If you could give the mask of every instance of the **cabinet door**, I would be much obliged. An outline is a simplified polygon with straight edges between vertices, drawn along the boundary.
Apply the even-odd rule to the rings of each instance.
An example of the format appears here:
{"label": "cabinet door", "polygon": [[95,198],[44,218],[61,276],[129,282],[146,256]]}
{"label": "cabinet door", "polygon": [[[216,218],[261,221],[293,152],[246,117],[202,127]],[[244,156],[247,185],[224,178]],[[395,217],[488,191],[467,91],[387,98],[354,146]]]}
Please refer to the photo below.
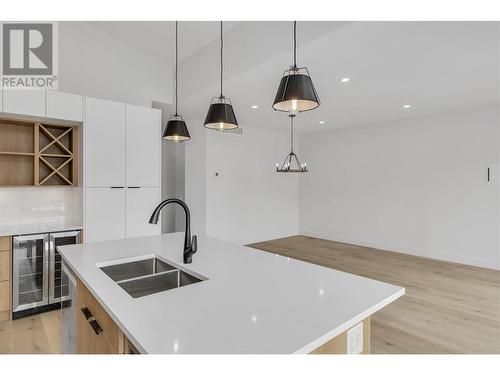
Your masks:
{"label": "cabinet door", "polygon": [[0,87],[0,112],[3,112],[3,88]]}
{"label": "cabinet door", "polygon": [[94,333],[88,322],[85,318],[83,314],[80,309],[80,304],[78,304],[76,313],[77,315],[77,354],[94,354],[94,343],[93,337]]}
{"label": "cabinet door", "polygon": [[8,113],[19,114],[34,116],[45,117],[46,113],[46,91],[37,89],[8,89],[3,91],[3,100],[4,106],[3,111]]}
{"label": "cabinet door", "polygon": [[85,188],[85,242],[93,242],[125,238],[125,188]]}
{"label": "cabinet door", "polygon": [[160,111],[155,109],[130,105],[126,105],[126,174],[127,186],[160,186],[160,155],[161,133],[161,122]]}
{"label": "cabinet door", "polygon": [[84,131],[85,159],[85,184],[89,187],[98,187],[125,186],[125,104],[110,101],[91,98],[86,98]]}
{"label": "cabinet door", "polygon": [[160,202],[160,188],[154,188],[143,187],[139,188],[127,188],[126,195],[126,234],[127,238],[159,234],[161,230],[160,223],[156,224],[150,224],[149,221],[151,215],[154,209]]}
{"label": "cabinet door", "polygon": [[57,119],[77,121],[83,121],[83,96],[71,94],[53,90],[48,90],[46,95],[47,117]]}

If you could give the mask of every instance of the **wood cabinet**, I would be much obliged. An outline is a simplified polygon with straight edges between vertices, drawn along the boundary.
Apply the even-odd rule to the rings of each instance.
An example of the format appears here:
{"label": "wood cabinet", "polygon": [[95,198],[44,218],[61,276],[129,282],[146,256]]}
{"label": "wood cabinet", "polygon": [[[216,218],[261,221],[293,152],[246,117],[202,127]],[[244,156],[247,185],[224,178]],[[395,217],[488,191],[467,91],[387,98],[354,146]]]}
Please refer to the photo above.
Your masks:
{"label": "wood cabinet", "polygon": [[82,122],[83,120],[83,97],[79,95],[71,94],[53,90],[48,90],[46,93],[46,117],[57,119],[61,119]]}
{"label": "wood cabinet", "polygon": [[3,92],[3,112],[15,114],[34,116],[41,117],[45,117],[46,113],[46,91],[34,89],[5,89]]}
{"label": "wood cabinet", "polygon": [[160,186],[160,168],[161,112],[154,109],[130,105],[126,105],[126,186],[156,187]]}
{"label": "wood cabinet", "polygon": [[77,186],[77,144],[77,129],[73,126],[34,121],[23,121],[5,118],[0,118],[0,186],[25,186],[62,185]]}
{"label": "wood cabinet", "polygon": [[0,321],[6,320],[10,320],[11,302],[11,269],[12,255],[11,244],[12,238],[9,236],[0,237]]}
{"label": "wood cabinet", "polygon": [[112,319],[91,293],[79,279],[77,285],[77,350],[79,354],[124,354],[126,351],[126,339],[123,333]]}
{"label": "wood cabinet", "polygon": [[116,239],[125,238],[126,228],[125,219],[126,221],[126,188],[115,188],[106,187],[104,188],[85,188],[85,242],[93,242]]}
{"label": "wood cabinet", "polygon": [[160,226],[151,224],[149,223],[149,219],[153,211],[158,204],[160,200],[161,195],[159,187],[148,187],[132,188],[128,187],[126,191],[126,238],[158,234],[160,233]]}
{"label": "wood cabinet", "polygon": [[85,183],[87,187],[104,187],[119,186],[124,187],[126,182],[125,177],[125,111],[125,104],[110,101],[91,98],[86,98],[85,105],[84,143],[85,147],[85,171],[86,181]]}

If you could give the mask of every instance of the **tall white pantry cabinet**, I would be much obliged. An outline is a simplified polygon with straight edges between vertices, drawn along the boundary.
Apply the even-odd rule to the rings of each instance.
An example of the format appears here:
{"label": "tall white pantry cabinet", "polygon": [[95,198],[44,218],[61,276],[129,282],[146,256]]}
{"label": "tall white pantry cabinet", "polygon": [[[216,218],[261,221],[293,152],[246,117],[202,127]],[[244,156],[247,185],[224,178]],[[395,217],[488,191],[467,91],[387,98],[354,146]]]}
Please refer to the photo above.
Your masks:
{"label": "tall white pantry cabinet", "polygon": [[155,109],[86,97],[85,102],[84,129],[84,214],[85,242],[92,242],[157,234],[160,233],[160,225],[148,224],[149,217],[161,198],[160,180],[161,172],[161,112]]}

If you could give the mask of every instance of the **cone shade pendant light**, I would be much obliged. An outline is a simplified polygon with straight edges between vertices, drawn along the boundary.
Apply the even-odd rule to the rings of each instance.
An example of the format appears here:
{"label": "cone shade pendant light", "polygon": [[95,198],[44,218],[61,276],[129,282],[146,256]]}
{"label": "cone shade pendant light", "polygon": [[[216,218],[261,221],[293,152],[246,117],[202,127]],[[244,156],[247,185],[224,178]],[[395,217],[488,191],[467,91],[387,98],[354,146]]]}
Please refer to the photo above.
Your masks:
{"label": "cone shade pendant light", "polygon": [[175,114],[171,114],[165,128],[163,135],[164,139],[178,143],[190,140],[191,138],[188,130],[186,124],[181,116],[177,112],[178,96],[177,91],[178,93],[178,23],[176,20],[175,25],[175,91]]}
{"label": "cone shade pendant light", "polygon": [[285,158],[281,166],[281,167],[276,163],[276,172],[308,172],[306,163],[302,164],[299,160],[298,156],[294,152],[294,122],[295,114],[290,114],[289,116],[291,120],[291,150],[289,154]]}
{"label": "cone shade pendant light", "polygon": [[285,71],[281,80],[279,86],[273,105],[274,110],[289,112],[300,112],[312,110],[316,108],[320,105],[320,101],[308,71],[307,67],[297,67],[296,58],[297,53],[296,32],[296,20],[293,23],[293,64],[289,69]]}
{"label": "cone shade pendant light", "polygon": [[211,129],[222,131],[238,128],[238,124],[233,109],[230,99],[223,95],[223,89],[222,85],[223,81],[223,37],[222,20],[220,24],[220,97],[214,97],[211,103],[204,123],[204,127]]}

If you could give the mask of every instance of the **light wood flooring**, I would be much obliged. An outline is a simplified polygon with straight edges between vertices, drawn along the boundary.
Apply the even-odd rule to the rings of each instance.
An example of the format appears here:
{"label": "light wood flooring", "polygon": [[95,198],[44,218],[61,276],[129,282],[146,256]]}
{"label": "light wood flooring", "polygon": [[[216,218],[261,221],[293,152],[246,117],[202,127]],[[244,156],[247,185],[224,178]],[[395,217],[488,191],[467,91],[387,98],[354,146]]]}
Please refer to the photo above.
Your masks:
{"label": "light wood flooring", "polygon": [[53,311],[16,320],[0,322],[0,354],[61,354],[61,345],[60,314],[60,310]]}
{"label": "light wood flooring", "polygon": [[406,288],[406,295],[372,316],[372,342],[371,353],[500,353],[500,271],[486,269],[358,246],[301,236],[294,236],[286,238],[249,245],[255,248],[370,278],[398,285]]}
{"label": "light wood flooring", "polygon": [[[295,236],[251,245],[252,247],[351,273],[406,287],[406,295],[372,316],[371,325],[372,332],[371,343],[371,353],[500,353],[500,271],[490,270],[341,243],[302,236]],[[60,353],[60,312],[55,311],[10,322],[0,322],[0,353]]]}

